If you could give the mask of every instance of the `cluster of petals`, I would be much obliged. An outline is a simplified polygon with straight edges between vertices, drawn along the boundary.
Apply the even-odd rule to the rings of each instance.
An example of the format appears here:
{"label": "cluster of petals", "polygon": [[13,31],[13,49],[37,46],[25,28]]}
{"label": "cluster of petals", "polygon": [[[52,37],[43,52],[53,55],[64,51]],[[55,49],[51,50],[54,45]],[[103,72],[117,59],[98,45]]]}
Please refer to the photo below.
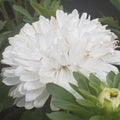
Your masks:
{"label": "cluster of petals", "polygon": [[70,86],[69,83],[77,84],[73,76],[73,71],[78,71],[82,73],[86,76],[89,76],[90,73],[94,73],[96,75],[102,80],[104,81],[107,73],[111,71],[118,72],[118,68],[113,65],[120,65],[120,52],[116,48],[117,46],[116,35],[109,30],[106,29],[106,25],[101,25],[98,19],[91,20],[87,13],[83,13],[80,18],[77,10],[73,10],[73,12],[69,14],[66,13],[61,10],[56,10],[56,17],[51,17],[50,20],[42,16],[40,16],[39,20],[31,24],[25,24],[18,34],[13,37],[9,37],[9,46],[4,50],[3,55],[2,63],[10,66],[3,69],[3,82],[7,85],[12,87],[9,92],[9,95],[15,99],[15,104],[20,107],[24,107],[27,109],[31,109],[34,107],[39,108],[43,106],[48,98],[49,94],[46,88],[46,83],[54,83],[60,85],[66,89],[70,92],[74,94],[74,92]]}

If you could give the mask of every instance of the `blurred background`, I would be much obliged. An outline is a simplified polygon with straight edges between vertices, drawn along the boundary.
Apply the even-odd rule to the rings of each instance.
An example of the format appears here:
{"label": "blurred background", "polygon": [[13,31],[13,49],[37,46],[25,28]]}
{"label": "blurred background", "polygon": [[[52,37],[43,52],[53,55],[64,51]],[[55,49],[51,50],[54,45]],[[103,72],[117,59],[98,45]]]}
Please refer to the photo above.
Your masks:
{"label": "blurred background", "polygon": [[117,19],[120,19],[120,15],[117,9],[111,4],[110,0],[63,0],[61,1],[64,7],[67,11],[72,11],[74,9],[80,10],[79,11],[80,14],[84,12],[86,12],[90,14],[92,18],[101,17],[104,15],[105,16],[112,16]]}

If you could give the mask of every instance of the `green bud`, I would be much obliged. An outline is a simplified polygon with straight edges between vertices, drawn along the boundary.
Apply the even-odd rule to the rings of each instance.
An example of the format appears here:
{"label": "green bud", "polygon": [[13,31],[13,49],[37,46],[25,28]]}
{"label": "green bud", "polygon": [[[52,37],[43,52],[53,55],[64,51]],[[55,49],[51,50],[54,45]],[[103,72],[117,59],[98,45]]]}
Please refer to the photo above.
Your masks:
{"label": "green bud", "polygon": [[120,90],[115,88],[104,88],[104,90],[100,93],[99,98],[99,100],[103,107],[107,107],[107,109],[111,109],[116,110],[120,104]]}

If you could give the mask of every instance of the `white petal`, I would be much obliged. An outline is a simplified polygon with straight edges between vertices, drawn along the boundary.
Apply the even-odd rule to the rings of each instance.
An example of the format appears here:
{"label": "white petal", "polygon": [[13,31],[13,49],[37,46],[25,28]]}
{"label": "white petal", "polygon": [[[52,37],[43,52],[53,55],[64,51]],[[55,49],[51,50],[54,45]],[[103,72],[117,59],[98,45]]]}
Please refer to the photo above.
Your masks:
{"label": "white petal", "polygon": [[28,101],[32,101],[36,99],[36,98],[42,94],[45,88],[43,87],[40,88],[35,90],[28,91],[25,97],[25,100]]}
{"label": "white petal", "polygon": [[9,86],[19,84],[20,82],[20,81],[18,77],[7,77],[9,78],[5,78],[3,81],[3,83]]}
{"label": "white petal", "polygon": [[25,99],[23,98],[19,98],[14,100],[16,101],[14,103],[19,107],[24,107],[25,105]]}
{"label": "white petal", "polygon": [[34,102],[34,106],[37,108],[43,107],[43,106],[47,100],[49,96],[48,92],[45,90],[44,91]]}
{"label": "white petal", "polygon": [[27,109],[31,109],[35,106],[33,106],[33,102],[26,102],[25,104],[25,108]]}
{"label": "white petal", "polygon": [[34,81],[39,80],[39,76],[38,75],[31,72],[29,72],[27,73],[22,75],[20,78],[21,81]]}
{"label": "white petal", "polygon": [[44,84],[38,81],[34,81],[32,82],[28,82],[24,83],[24,89],[28,91],[30,90],[34,90],[42,87],[45,86]]}

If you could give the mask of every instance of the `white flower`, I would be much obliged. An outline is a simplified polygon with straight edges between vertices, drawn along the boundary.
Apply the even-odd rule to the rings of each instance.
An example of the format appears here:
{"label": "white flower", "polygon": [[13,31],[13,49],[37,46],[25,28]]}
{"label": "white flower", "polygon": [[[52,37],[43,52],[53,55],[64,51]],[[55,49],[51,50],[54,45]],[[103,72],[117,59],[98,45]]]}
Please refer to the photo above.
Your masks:
{"label": "white flower", "polygon": [[7,85],[11,85],[13,86],[10,91],[9,95],[15,97],[15,103],[21,107],[25,106],[26,109],[30,109],[34,107],[42,107],[45,103],[49,95],[46,89],[46,84],[50,82],[55,83],[65,88],[69,91],[74,94],[74,92],[68,83],[76,84],[75,80],[72,74],[73,71],[79,71],[83,73],[83,74],[87,76],[91,73],[95,74],[99,77],[104,80],[106,74],[110,71],[118,72],[118,69],[111,64],[120,64],[120,52],[114,49],[118,46],[116,46],[116,40],[115,42],[116,37],[110,30],[106,30],[106,26],[102,26],[98,20],[99,19],[90,20],[90,15],[87,19],[87,14],[83,13],[80,19],[77,10],[75,10],[70,14],[65,13],[61,10],[57,10],[56,14],[56,18],[53,17],[49,20],[41,15],[39,21],[35,22],[31,25],[27,24],[22,28],[19,34],[13,37],[9,38],[10,45],[7,47],[3,53],[3,58],[2,63],[9,65],[11,67],[4,68],[3,71],[4,80],[2,81]]}

